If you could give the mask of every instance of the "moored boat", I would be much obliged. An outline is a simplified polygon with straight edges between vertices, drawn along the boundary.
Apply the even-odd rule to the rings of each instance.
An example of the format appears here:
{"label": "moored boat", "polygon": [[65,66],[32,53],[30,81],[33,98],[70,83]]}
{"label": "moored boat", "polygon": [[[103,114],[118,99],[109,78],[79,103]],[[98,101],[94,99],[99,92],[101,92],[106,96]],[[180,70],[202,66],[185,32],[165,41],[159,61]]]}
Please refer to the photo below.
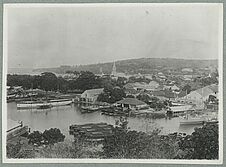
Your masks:
{"label": "moored boat", "polygon": [[84,113],[88,113],[97,111],[101,108],[98,107],[90,106],[87,107],[83,106],[80,108],[82,109],[81,112]]}
{"label": "moored boat", "polygon": [[74,102],[70,99],[59,99],[55,100],[49,100],[49,105],[50,103],[53,107],[56,106],[63,106],[72,104]]}
{"label": "moored boat", "polygon": [[217,118],[218,117],[213,117],[215,118],[210,118],[205,121],[204,123],[207,124],[217,124],[219,122]]}
{"label": "moored boat", "polygon": [[41,101],[25,101],[23,102],[17,103],[17,108],[20,109],[36,109],[41,107],[42,106],[47,105],[50,103],[46,103]]}
{"label": "moored boat", "polygon": [[17,108],[20,109],[38,109],[48,107],[64,106],[72,104],[72,100],[68,99],[58,99],[56,100],[40,101],[26,101],[18,103],[17,104]]}
{"label": "moored boat", "polygon": [[204,118],[200,117],[188,117],[187,115],[187,117],[180,120],[180,125],[200,125],[204,124],[205,120]]}

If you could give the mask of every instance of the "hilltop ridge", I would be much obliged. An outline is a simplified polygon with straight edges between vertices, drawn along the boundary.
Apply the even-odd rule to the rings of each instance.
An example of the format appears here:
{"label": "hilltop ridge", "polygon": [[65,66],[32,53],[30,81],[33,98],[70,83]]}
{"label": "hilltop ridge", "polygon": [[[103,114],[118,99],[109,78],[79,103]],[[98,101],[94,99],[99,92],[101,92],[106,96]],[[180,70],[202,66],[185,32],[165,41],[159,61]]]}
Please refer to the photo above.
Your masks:
{"label": "hilltop ridge", "polygon": [[[141,73],[145,74],[152,73],[158,70],[166,70],[170,69],[173,70],[185,68],[190,68],[194,69],[199,68],[203,68],[210,67],[217,68],[218,64],[218,60],[203,60],[187,59],[165,58],[139,58],[137,59],[131,59],[115,61],[115,63],[117,67],[117,72],[121,72],[131,74]],[[107,63],[89,64],[85,65],[67,66],[63,66],[52,68],[41,68],[35,69],[32,71],[39,72],[52,72],[61,74],[66,72],[67,71],[90,71],[96,74],[100,74],[100,68],[102,68],[102,71],[106,74],[110,74],[112,70],[112,68],[113,62],[105,62]]]}

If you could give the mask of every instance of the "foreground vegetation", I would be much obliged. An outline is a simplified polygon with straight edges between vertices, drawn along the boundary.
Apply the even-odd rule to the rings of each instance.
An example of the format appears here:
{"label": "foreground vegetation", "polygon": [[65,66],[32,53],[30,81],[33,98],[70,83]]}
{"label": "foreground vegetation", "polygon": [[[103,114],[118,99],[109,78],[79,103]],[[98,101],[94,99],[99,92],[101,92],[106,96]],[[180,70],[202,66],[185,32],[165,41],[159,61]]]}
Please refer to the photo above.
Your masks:
{"label": "foreground vegetation", "polygon": [[[89,143],[85,142],[75,143],[68,140],[64,140],[64,137],[59,130],[55,129],[48,130],[43,133],[39,132],[34,132],[29,135],[27,144],[23,143],[19,141],[13,144],[8,142],[7,147],[7,157],[10,158],[100,158],[102,159],[107,158],[109,159],[114,158],[121,159],[125,158],[132,159],[218,159],[219,142],[218,137],[218,124],[205,125],[201,128],[196,128],[192,134],[184,137],[177,133],[166,135],[159,135],[160,130],[155,130],[148,134],[143,132],[131,131],[127,129],[127,122],[120,122],[113,130],[113,136],[106,138],[101,144],[95,143]],[[29,148],[30,152],[26,151],[26,148]],[[44,140],[45,142],[40,142]]]}

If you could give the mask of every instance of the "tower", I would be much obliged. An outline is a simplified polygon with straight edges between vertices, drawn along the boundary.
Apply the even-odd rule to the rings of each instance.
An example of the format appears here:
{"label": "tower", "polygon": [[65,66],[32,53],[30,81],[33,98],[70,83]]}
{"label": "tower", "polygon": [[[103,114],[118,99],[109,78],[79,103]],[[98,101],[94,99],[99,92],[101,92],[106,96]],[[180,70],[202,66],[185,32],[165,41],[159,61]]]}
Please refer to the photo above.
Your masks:
{"label": "tower", "polygon": [[100,67],[100,73],[102,77],[104,75],[102,67]]}
{"label": "tower", "polygon": [[117,72],[116,71],[116,66],[114,61],[112,71],[111,75],[116,76]]}

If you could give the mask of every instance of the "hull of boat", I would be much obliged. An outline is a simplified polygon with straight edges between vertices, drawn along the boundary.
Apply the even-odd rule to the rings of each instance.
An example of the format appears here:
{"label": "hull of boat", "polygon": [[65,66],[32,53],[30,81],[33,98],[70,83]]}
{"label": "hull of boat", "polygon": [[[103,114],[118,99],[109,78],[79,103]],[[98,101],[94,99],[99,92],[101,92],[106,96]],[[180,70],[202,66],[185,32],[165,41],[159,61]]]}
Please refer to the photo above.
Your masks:
{"label": "hull of boat", "polygon": [[47,106],[55,107],[58,106],[63,106],[72,104],[72,100],[52,100],[48,102],[43,102],[37,103],[39,102],[22,103],[17,103],[17,108],[20,109],[36,109],[41,108]]}
{"label": "hull of boat", "polygon": [[39,108],[45,105],[49,105],[45,103],[46,104],[42,103],[18,103],[17,106],[17,108],[22,109],[34,109]]}
{"label": "hull of boat", "polygon": [[204,120],[182,120],[184,121],[180,121],[180,125],[200,125],[204,123]]}
{"label": "hull of boat", "polygon": [[62,101],[58,100],[53,100],[49,102],[53,107],[56,106],[63,106],[72,104],[72,100],[66,100]]}

